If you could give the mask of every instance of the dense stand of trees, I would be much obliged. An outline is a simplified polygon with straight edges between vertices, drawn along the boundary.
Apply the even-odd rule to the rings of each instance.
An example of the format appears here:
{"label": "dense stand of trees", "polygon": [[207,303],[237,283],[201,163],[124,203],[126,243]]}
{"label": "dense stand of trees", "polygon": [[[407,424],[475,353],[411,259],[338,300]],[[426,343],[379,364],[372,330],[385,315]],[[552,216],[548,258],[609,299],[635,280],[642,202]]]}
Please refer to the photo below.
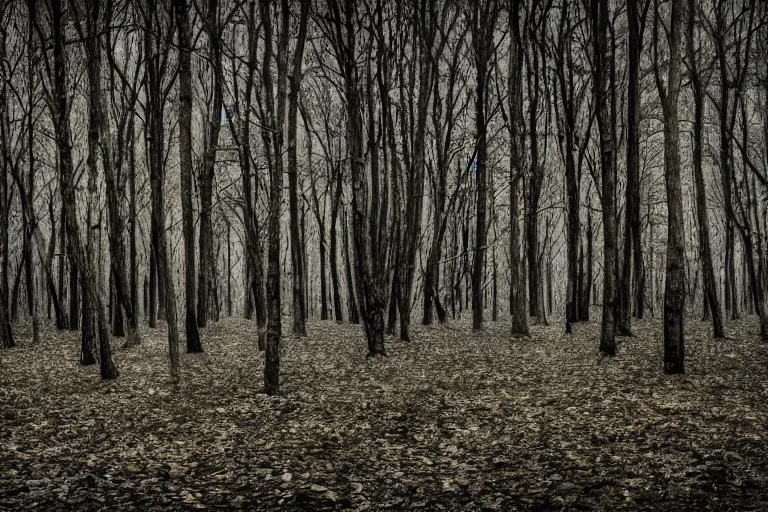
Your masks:
{"label": "dense stand of trees", "polygon": [[590,305],[602,306],[599,351],[615,356],[618,336],[632,335],[632,321],[662,312],[664,331],[664,372],[683,372],[685,312],[711,322],[714,337],[724,338],[728,321],[754,314],[762,339],[768,341],[768,7],[757,0],[479,0],[474,2],[411,0],[205,0],[29,0],[0,0],[0,343],[10,348],[19,342],[17,326],[28,317],[37,342],[41,319],[80,332],[82,365],[99,363],[103,379],[119,376],[110,351],[116,337],[130,346],[141,343],[140,327],[167,324],[171,375],[179,377],[177,301],[182,302],[187,353],[203,351],[208,323],[238,312],[255,322],[254,349],[265,350],[265,391],[278,394],[282,318],[291,317],[291,335],[302,338],[309,318],[362,324],[370,357],[384,355],[386,333],[416,341],[411,317],[415,307],[424,326],[471,315],[474,330],[508,312],[512,336],[530,336],[530,325],[563,320],[566,334],[590,317]]}

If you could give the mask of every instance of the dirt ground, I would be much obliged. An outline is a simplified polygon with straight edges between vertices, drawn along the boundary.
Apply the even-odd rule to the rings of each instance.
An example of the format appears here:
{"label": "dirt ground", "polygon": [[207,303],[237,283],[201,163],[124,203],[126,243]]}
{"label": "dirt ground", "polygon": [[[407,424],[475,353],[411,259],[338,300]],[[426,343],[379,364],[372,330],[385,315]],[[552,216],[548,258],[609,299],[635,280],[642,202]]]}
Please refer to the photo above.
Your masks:
{"label": "dirt ground", "polygon": [[599,322],[576,325],[572,336],[564,336],[562,322],[532,327],[532,339],[512,340],[504,322],[491,323],[478,335],[463,321],[435,327],[414,326],[412,343],[388,340],[388,358],[366,359],[361,327],[324,322],[310,322],[307,339],[284,338],[280,397],[260,394],[263,367],[253,326],[243,320],[227,319],[203,331],[204,354],[181,354],[182,378],[178,387],[169,382],[165,330],[144,331],[141,346],[123,350],[116,339],[114,357],[121,374],[117,381],[101,382],[97,367],[80,367],[77,335],[46,330],[43,343],[32,347],[21,328],[20,347],[0,352],[0,510],[181,510],[186,509],[317,510],[768,510],[768,346],[759,343],[755,318],[729,324],[730,340],[712,341],[707,323],[688,321],[686,376],[664,376],[661,370],[661,324],[652,320],[635,323],[635,338],[621,338],[617,358],[603,359],[597,353]]}

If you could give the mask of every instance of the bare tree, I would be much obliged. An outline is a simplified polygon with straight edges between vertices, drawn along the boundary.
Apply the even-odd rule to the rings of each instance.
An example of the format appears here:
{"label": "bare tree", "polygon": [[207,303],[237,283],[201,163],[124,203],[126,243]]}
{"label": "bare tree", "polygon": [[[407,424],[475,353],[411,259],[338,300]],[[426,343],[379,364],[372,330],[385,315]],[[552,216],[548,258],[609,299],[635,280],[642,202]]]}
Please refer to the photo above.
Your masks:
{"label": "bare tree", "polygon": [[196,304],[195,233],[194,225],[192,195],[192,90],[190,34],[188,15],[189,7],[186,0],[173,0],[176,21],[179,56],[179,155],[185,270],[185,328],[187,351],[191,353],[203,352],[197,323]]}
{"label": "bare tree", "polygon": [[[293,54],[292,70],[288,78],[289,83],[288,102],[287,159],[287,166],[289,197],[289,217],[291,240],[293,303],[293,333],[300,336],[306,336],[306,317],[305,290],[306,286],[303,270],[306,257],[300,235],[298,205],[298,168],[297,145],[297,129],[299,94],[302,77],[302,66],[309,14],[310,0],[300,0],[299,26]],[[289,4],[285,3],[282,8],[287,9]]]}
{"label": "bare tree", "polygon": [[510,0],[509,11],[510,34],[508,99],[509,107],[508,121],[510,142],[510,293],[511,331],[513,336],[529,336],[526,294],[526,272],[521,250],[522,232],[519,219],[520,215],[519,198],[521,180],[524,174],[524,157],[523,83],[522,79],[523,59],[523,42],[520,23],[520,0]]}
{"label": "bare tree", "polygon": [[[69,115],[69,97],[67,91],[67,61],[65,51],[66,45],[63,19],[64,13],[61,0],[48,0],[44,5],[49,22],[50,36],[52,43],[52,56],[44,52],[43,57],[48,78],[51,82],[52,110],[59,163],[59,177],[62,200],[67,209],[65,221],[70,252],[79,272],[84,278],[82,282],[83,292],[88,298],[88,307],[93,308],[99,345],[101,378],[106,379],[115,379],[119,374],[117,368],[112,361],[109,328],[104,304],[90,259],[82,242],[77,214],[77,205],[74,184],[74,170],[72,160],[72,148]],[[41,40],[46,40],[40,22],[35,26]]]}
{"label": "bare tree", "polygon": [[[371,192],[365,170],[363,119],[361,113],[363,105],[360,95],[360,80],[357,59],[357,3],[353,0],[328,0],[330,22],[326,26],[343,79],[343,88],[346,105],[346,126],[347,152],[352,184],[351,217],[356,286],[359,299],[357,303],[367,339],[369,356],[385,355],[384,342],[384,309],[388,292],[386,285],[388,274],[384,267],[387,257],[386,246],[382,243],[386,234],[386,201],[382,202],[375,189]],[[371,176],[375,178],[371,186],[376,186],[379,178],[377,169],[371,169]],[[371,156],[372,162],[377,157]]]}
{"label": "bare tree", "polygon": [[[171,5],[166,9],[155,9],[148,3],[144,8],[143,15],[144,19],[145,85],[147,110],[145,123],[148,134],[148,162],[150,182],[151,209],[154,232],[152,240],[156,262],[157,274],[165,292],[159,296],[160,305],[165,313],[168,326],[168,335],[170,370],[172,379],[178,379],[179,373],[178,330],[177,325],[176,300],[172,269],[168,252],[168,237],[165,218],[165,185],[166,173],[164,115],[165,99],[172,85],[172,79],[164,84],[163,80],[168,64],[169,52],[167,47],[163,48],[172,38],[173,30],[173,13]],[[166,43],[162,41],[161,37],[166,38]]]}
{"label": "bare tree", "polygon": [[711,314],[715,338],[724,338],[724,329],[722,311],[718,297],[710,242],[709,223],[705,182],[702,165],[702,147],[703,143],[705,86],[702,82],[702,78],[699,67],[700,49],[696,47],[694,31],[698,11],[694,0],[687,0],[688,17],[686,25],[686,64],[694,99],[693,142],[692,151],[698,233],[699,255],[701,262],[703,277],[705,311]]}
{"label": "bare tree", "polygon": [[640,206],[640,161],[639,148],[640,94],[639,89],[641,56],[643,47],[644,34],[650,0],[627,0],[627,17],[629,32],[627,47],[628,58],[627,115],[627,178],[625,190],[625,204],[626,212],[624,230],[624,240],[621,281],[619,287],[619,328],[624,335],[630,334],[630,319],[632,312],[639,318],[643,317],[645,285],[645,273],[642,255]]}
{"label": "bare tree", "polygon": [[497,21],[501,8],[501,3],[496,0],[482,0],[473,5],[468,14],[472,48],[474,54],[476,74],[475,103],[475,125],[477,142],[476,159],[477,202],[476,207],[477,221],[476,225],[472,280],[473,330],[482,329],[483,315],[482,293],[487,237],[486,214],[487,190],[488,144],[487,124],[490,117],[488,111],[489,75],[493,70],[493,54],[495,50],[494,36]]}
{"label": "bare tree", "polygon": [[659,1],[655,0],[653,63],[655,79],[662,105],[664,126],[664,168],[667,197],[668,223],[666,272],[664,302],[664,373],[684,373],[684,356],[685,272],[685,235],[684,231],[680,160],[678,101],[681,84],[681,46],[685,24],[685,0],[671,0],[669,24],[665,24],[669,51],[666,80],[661,75],[661,64],[659,60],[659,28],[662,23]]}

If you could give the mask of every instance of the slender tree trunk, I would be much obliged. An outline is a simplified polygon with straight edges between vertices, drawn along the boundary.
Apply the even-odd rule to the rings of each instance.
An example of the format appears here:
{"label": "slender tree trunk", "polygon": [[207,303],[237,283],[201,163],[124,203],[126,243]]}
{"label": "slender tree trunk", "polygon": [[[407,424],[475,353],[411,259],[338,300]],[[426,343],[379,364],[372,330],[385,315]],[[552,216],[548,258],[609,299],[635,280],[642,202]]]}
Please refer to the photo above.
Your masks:
{"label": "slender tree trunk", "polygon": [[[95,35],[99,14],[99,3],[89,1],[87,6],[88,10],[87,16],[88,34],[86,48],[88,59],[87,70],[89,86],[88,105],[88,150],[86,163],[88,174],[87,184],[88,200],[86,206],[86,231],[85,235],[86,243],[85,247],[88,266],[96,275],[93,257],[93,205],[98,203],[97,190],[98,169],[97,164],[99,145],[99,95],[101,83],[100,51],[98,39]],[[96,326],[93,316],[92,306],[87,293],[83,293],[81,310],[82,320],[81,339],[84,352],[95,346]]]}
{"label": "slender tree trunk", "polygon": [[608,26],[610,21],[607,0],[591,0],[591,7],[594,41],[596,99],[598,112],[598,126],[600,134],[600,150],[602,177],[602,202],[604,241],[603,298],[600,350],[604,355],[613,356],[616,352],[616,282],[617,236],[615,206],[616,183],[615,183],[613,126],[611,122],[611,97],[609,84],[610,68],[608,45]]}
{"label": "slender tree trunk", "polygon": [[[302,0],[299,29],[294,50],[292,71],[289,77],[288,109],[287,152],[287,166],[289,197],[289,227],[291,238],[292,281],[293,295],[292,299],[293,311],[292,331],[294,335],[306,337],[306,315],[305,298],[306,284],[304,280],[304,263],[306,256],[300,235],[298,207],[298,183],[297,134],[298,100],[302,74],[302,66],[307,28],[310,0]],[[327,319],[327,310],[325,290],[323,285],[322,303],[326,305],[324,319]],[[324,263],[324,240],[321,244],[321,259]],[[283,0],[283,9],[289,9],[288,1]],[[325,284],[325,276],[323,272],[322,279]]]}
{"label": "slender tree trunk", "polygon": [[[335,1],[333,7],[334,26],[336,41],[339,48],[338,59],[344,82],[344,97],[346,101],[346,136],[352,183],[352,199],[351,218],[355,268],[355,277],[357,281],[360,299],[359,308],[367,340],[369,356],[386,355],[384,348],[384,309],[386,304],[387,292],[382,285],[387,276],[375,275],[378,266],[374,259],[385,258],[385,254],[375,254],[374,241],[371,236],[372,226],[378,225],[370,219],[377,219],[379,211],[376,207],[380,198],[374,194],[374,201],[369,202],[369,186],[366,174],[363,146],[364,141],[363,122],[361,113],[363,105],[360,96],[356,49],[356,30],[355,23],[357,7],[355,0],[345,0],[342,8]],[[371,175],[379,179],[373,169]]]}
{"label": "slender tree trunk", "polygon": [[[9,281],[8,277],[9,257],[9,230],[10,196],[9,190],[10,178],[10,163],[6,158],[2,158],[2,164],[0,180],[0,348],[11,348],[15,346],[13,334],[9,304]],[[5,35],[3,31],[0,35],[0,59],[5,59],[6,45]],[[0,143],[4,146],[8,143],[5,128],[7,120],[1,119],[0,126],[2,139]],[[0,100],[3,105],[7,105],[6,79],[0,86]]]}
{"label": "slender tree trunk", "polygon": [[[266,348],[264,371],[265,392],[269,395],[276,395],[279,391],[280,351],[281,327],[280,214],[282,199],[283,175],[282,152],[283,143],[282,133],[285,110],[285,86],[284,82],[288,44],[288,15],[286,2],[282,3],[280,16],[282,28],[280,32],[277,53],[273,54],[272,6],[270,0],[260,3],[264,33],[264,52],[262,74],[266,107],[267,125],[262,131],[265,152],[267,156],[269,180],[269,207],[267,231],[267,271],[266,294],[267,303]],[[274,102],[274,83],[272,73],[272,61],[275,57],[277,61],[277,107]]]}
{"label": "slender tree trunk", "polygon": [[[127,290],[127,280],[125,272],[125,255],[123,238],[124,224],[120,208],[119,177],[113,164],[110,135],[109,123],[105,113],[101,83],[101,27],[112,20],[100,18],[100,3],[95,0],[89,0],[88,5],[86,48],[88,59],[89,93],[89,154],[88,158],[89,176],[89,194],[91,198],[88,207],[89,226],[90,226],[91,204],[96,204],[97,180],[98,171],[96,166],[97,152],[101,148],[102,165],[107,189],[107,206],[109,226],[109,244],[111,260],[111,273],[114,283],[116,299],[116,310],[115,317],[122,321],[121,306],[129,318],[128,343],[135,345],[137,336],[132,319],[134,308]],[[85,306],[83,318],[87,318]],[[123,332],[121,322],[119,332]],[[91,236],[89,228],[89,247]]]}
{"label": "slender tree trunk", "polygon": [[[657,87],[662,101],[664,120],[664,163],[668,216],[667,255],[664,301],[664,373],[684,373],[684,338],[685,288],[685,241],[681,179],[679,137],[678,101],[681,78],[681,46],[682,32],[685,25],[685,0],[671,0],[671,17],[669,25],[669,47],[670,55],[666,84],[666,88],[663,84],[656,68]],[[654,27],[655,35],[658,39],[659,14],[657,10]]]}
{"label": "slender tree trunk", "polygon": [[[71,252],[73,250],[71,241],[67,239],[69,259],[70,261],[69,286],[69,315],[68,328],[72,331],[77,331],[80,327],[79,316],[80,312],[78,280],[78,267]],[[67,218],[75,215],[68,212],[66,216]],[[69,235],[69,231],[67,228],[67,238]]]}
{"label": "slender tree trunk", "polygon": [[192,89],[189,23],[187,11],[188,5],[186,0],[174,0],[174,8],[177,27],[177,37],[179,50],[179,143],[180,179],[185,270],[185,329],[187,353],[198,353],[203,351],[199,334],[196,310],[195,236],[192,188]]}
{"label": "slender tree trunk", "polygon": [[[114,307],[113,311],[112,328],[113,335],[116,337],[125,337],[125,325],[124,318],[120,304],[120,300],[117,296],[117,293],[113,285],[111,288],[110,297]],[[114,281],[114,274],[110,273],[111,280]]]}
{"label": "slender tree trunk", "polygon": [[208,60],[210,68],[212,94],[206,121],[207,143],[204,149],[203,161],[198,174],[198,183],[200,194],[200,212],[199,258],[197,316],[198,327],[205,327],[212,304],[214,289],[214,238],[212,217],[213,213],[213,193],[216,159],[219,140],[221,118],[223,106],[223,77],[221,53],[221,38],[219,22],[219,0],[208,0],[206,14],[203,25],[208,39]]}
{"label": "slender tree trunk", "polygon": [[164,186],[166,175],[165,167],[164,100],[161,86],[163,70],[160,59],[161,49],[156,45],[163,39],[156,33],[160,28],[149,18],[146,22],[144,37],[145,63],[145,83],[147,98],[147,107],[145,123],[148,131],[148,163],[150,182],[150,196],[153,233],[152,242],[154,258],[150,270],[150,324],[156,315],[152,289],[154,280],[158,290],[158,305],[164,314],[168,327],[169,360],[171,377],[175,382],[179,376],[178,333],[175,290],[168,246],[168,237],[165,219],[165,201]]}
{"label": "slender tree trunk", "polygon": [[155,211],[159,212],[158,222],[160,229],[158,252],[158,274],[164,282],[165,290],[165,307],[168,330],[169,362],[171,378],[175,381],[179,379],[179,336],[177,322],[175,287],[173,279],[173,272],[170,264],[168,250],[168,237],[165,222],[164,171],[161,166],[159,174],[156,169],[151,175],[151,198]]}
{"label": "slender tree trunk", "polygon": [[334,317],[337,323],[342,323],[343,319],[340,290],[338,259],[337,238],[337,220],[342,188],[340,173],[337,173],[339,177],[335,179],[336,182],[334,196],[334,203],[332,207],[331,218],[330,249],[331,284],[333,291],[333,297]]}
{"label": "slender tree trunk", "polygon": [[516,336],[529,336],[527,304],[526,297],[526,269],[521,248],[523,232],[520,227],[520,186],[523,173],[524,130],[522,84],[523,50],[520,22],[520,0],[510,0],[510,28],[509,87],[510,149],[510,255],[510,295],[511,335]]}
{"label": "slender tree trunk", "polygon": [[65,286],[65,272],[68,261],[68,251],[67,247],[65,219],[66,215],[66,209],[62,201],[60,209],[59,224],[59,252],[57,255],[57,278],[58,294],[61,299],[62,316],[66,319],[63,323],[65,329],[69,330],[69,316],[64,316],[64,311],[67,310],[67,303],[69,299],[67,288]]}
{"label": "slender tree trunk", "polygon": [[69,119],[69,109],[66,79],[66,60],[64,43],[63,8],[60,0],[52,0],[50,4],[52,29],[54,74],[52,88],[54,102],[53,106],[56,141],[59,159],[59,176],[62,199],[68,213],[65,218],[67,237],[74,266],[82,276],[83,295],[87,298],[88,309],[93,308],[97,324],[100,355],[100,371],[102,379],[115,379],[119,374],[112,360],[111,353],[109,330],[104,304],[88,257],[80,237],[80,227],[76,216],[77,212]]}
{"label": "slender tree trunk", "polygon": [[57,330],[62,330],[66,329],[67,318],[65,314],[59,298],[59,294],[53,279],[52,271],[57,237],[56,227],[56,223],[54,215],[54,208],[53,197],[51,196],[48,207],[51,226],[51,234],[49,240],[49,247],[48,247],[46,280],[48,291],[48,315],[50,318],[50,307],[53,306],[56,326]]}
{"label": "slender tree trunk", "polygon": [[133,116],[131,116],[128,129],[130,139],[129,146],[129,257],[130,289],[129,293],[133,310],[133,313],[129,319],[130,328],[136,331],[138,328],[138,318],[140,310],[138,306],[138,264],[137,260],[138,256],[137,252],[137,211],[136,204],[137,200],[136,181],[135,138],[135,134]]}
{"label": "slender tree trunk", "polygon": [[349,232],[350,230],[346,212],[344,213],[343,242],[343,246],[347,291],[348,318],[351,324],[359,324],[359,312],[357,306],[356,293],[354,285],[353,270],[353,263],[351,259],[350,253]]}
{"label": "slender tree trunk", "polygon": [[695,190],[696,210],[698,224],[699,256],[703,274],[705,314],[711,317],[713,324],[714,338],[724,338],[724,329],[722,313],[718,297],[710,244],[709,225],[705,184],[702,166],[702,133],[704,122],[704,93],[696,59],[696,51],[694,39],[694,33],[696,6],[695,0],[687,0],[688,16],[686,27],[688,70],[694,95],[693,150],[693,170]]}
{"label": "slender tree trunk", "polygon": [[232,304],[232,269],[231,246],[231,224],[227,221],[227,262],[226,299],[227,316],[232,317],[233,302]]}
{"label": "slender tree trunk", "polygon": [[643,268],[640,226],[640,220],[639,109],[640,100],[639,89],[640,57],[643,42],[644,16],[637,0],[627,0],[627,15],[629,30],[628,59],[627,124],[627,181],[625,191],[625,205],[626,213],[624,231],[624,241],[619,310],[619,330],[622,335],[632,335],[630,330],[632,311],[639,312],[638,304],[643,301],[643,289],[641,285]]}
{"label": "slender tree trunk", "polygon": [[472,45],[475,55],[476,78],[475,127],[477,136],[476,169],[476,226],[472,278],[472,294],[473,330],[477,331],[482,328],[483,318],[482,292],[487,236],[486,216],[487,194],[487,171],[488,147],[486,102],[488,73],[493,49],[493,34],[495,26],[495,17],[498,7],[496,0],[485,0],[473,8],[471,26]]}

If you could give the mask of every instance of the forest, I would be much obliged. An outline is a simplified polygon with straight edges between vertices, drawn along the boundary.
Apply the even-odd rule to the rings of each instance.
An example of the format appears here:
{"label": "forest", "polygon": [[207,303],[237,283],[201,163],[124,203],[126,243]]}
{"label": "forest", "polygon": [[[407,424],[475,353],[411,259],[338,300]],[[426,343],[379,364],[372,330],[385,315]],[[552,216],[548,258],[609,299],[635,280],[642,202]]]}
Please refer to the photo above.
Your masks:
{"label": "forest", "polygon": [[0,0],[0,510],[167,510],[216,508],[258,510],[768,510],[768,3],[756,0]]}

